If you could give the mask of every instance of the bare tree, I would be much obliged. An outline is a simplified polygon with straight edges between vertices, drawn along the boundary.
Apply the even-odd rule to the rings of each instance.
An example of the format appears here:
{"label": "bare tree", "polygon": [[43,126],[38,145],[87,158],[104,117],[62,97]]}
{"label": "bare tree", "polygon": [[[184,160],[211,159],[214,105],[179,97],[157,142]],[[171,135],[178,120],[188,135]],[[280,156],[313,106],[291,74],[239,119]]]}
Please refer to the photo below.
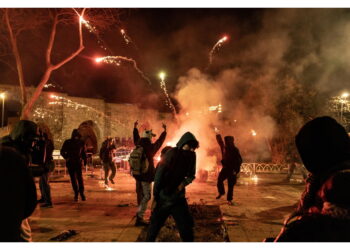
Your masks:
{"label": "bare tree", "polygon": [[[0,37],[3,41],[7,40],[9,43],[0,43],[0,62],[7,65],[12,71],[16,71],[20,87],[22,108],[21,119],[28,119],[34,105],[40,96],[45,85],[48,81],[53,71],[57,70],[80,54],[84,47],[82,27],[82,23],[86,17],[93,26],[97,28],[94,32],[99,36],[98,31],[113,27],[120,25],[120,18],[125,12],[118,9],[90,9],[87,11],[84,9],[77,10],[73,9],[2,9],[0,13],[2,14],[1,18],[3,21],[0,25]],[[24,31],[37,31],[40,27],[44,27],[50,22],[50,28],[48,42],[45,51],[45,68],[40,80],[36,85],[34,93],[28,98],[26,93],[24,72],[23,68],[22,59],[20,50],[18,46],[19,35]],[[59,24],[65,25],[69,25],[78,21],[78,27],[79,45],[73,52],[56,62],[53,56],[53,48],[56,41],[57,43],[57,29]],[[12,54],[15,60],[16,67],[13,66],[9,57]]]}

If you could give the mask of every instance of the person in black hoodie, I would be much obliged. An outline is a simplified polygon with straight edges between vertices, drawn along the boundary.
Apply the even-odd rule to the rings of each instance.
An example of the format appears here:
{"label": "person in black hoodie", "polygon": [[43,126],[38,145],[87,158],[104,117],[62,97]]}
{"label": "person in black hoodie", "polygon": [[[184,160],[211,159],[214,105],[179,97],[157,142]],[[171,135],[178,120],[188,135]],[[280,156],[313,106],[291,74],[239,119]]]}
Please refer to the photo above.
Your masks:
{"label": "person in black hoodie", "polygon": [[151,185],[154,180],[155,171],[154,162],[153,158],[162,145],[166,137],[166,125],[164,124],[162,125],[164,130],[157,140],[152,144],[152,138],[156,136],[152,132],[152,130],[145,130],[140,138],[138,129],[137,128],[138,123],[137,120],[134,124],[133,134],[134,144],[143,147],[148,163],[148,170],[146,173],[139,175],[135,175],[134,177],[136,181],[136,189],[138,204],[138,210],[136,215],[136,219],[135,226],[142,226],[148,224],[143,218],[145,212],[147,208],[148,203],[151,198]]}
{"label": "person in black hoodie", "polygon": [[191,183],[195,179],[196,169],[196,158],[195,149],[199,147],[199,143],[191,132],[186,132],[180,139],[175,148],[168,150],[165,154],[157,169],[155,178],[154,191],[153,190],[155,206],[152,212],[150,225],[147,234],[146,241],[151,242],[155,241],[158,234],[161,228],[170,214],[171,214],[175,221],[181,237],[182,241],[189,242],[194,241],[193,228],[193,219],[190,213],[185,195],[185,187]]}
{"label": "person in black hoodie", "polygon": [[82,169],[83,165],[86,165],[87,157],[86,159],[85,143],[81,140],[81,136],[77,128],[72,131],[71,139],[69,139],[64,142],[60,152],[63,157],[66,161],[66,165],[70,176],[72,187],[74,191],[74,201],[78,201],[78,194],[80,194],[82,201],[86,200],[84,193],[84,186],[82,174]]}
{"label": "person in black hoodie", "polygon": [[2,137],[0,148],[0,171],[1,175],[0,188],[0,196],[4,201],[0,207],[0,213],[2,216],[0,219],[0,242],[21,241],[31,241],[31,230],[29,225],[27,219],[35,210],[37,203],[37,196],[36,189],[33,177],[28,167],[31,160],[31,152],[36,140],[38,139],[38,132],[37,125],[33,122],[25,120],[20,120],[14,127],[9,136]]}
{"label": "person in black hoodie", "polygon": [[223,141],[221,136],[216,129],[217,134],[216,135],[216,139],[220,147],[222,155],[222,168],[219,174],[217,182],[218,195],[215,199],[219,199],[225,194],[224,181],[226,178],[228,185],[227,200],[229,204],[232,204],[233,196],[233,188],[236,183],[237,179],[237,174],[239,174],[242,161],[240,153],[238,149],[234,144],[234,136],[225,136],[225,144]]}

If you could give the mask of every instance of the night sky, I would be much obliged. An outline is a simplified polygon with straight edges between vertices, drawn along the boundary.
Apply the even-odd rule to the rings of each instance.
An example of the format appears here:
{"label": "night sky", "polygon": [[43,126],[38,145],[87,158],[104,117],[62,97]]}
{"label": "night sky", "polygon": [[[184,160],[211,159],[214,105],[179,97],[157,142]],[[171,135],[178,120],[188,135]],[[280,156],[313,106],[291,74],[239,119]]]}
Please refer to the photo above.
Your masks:
{"label": "night sky", "polygon": [[[350,54],[348,48],[350,37],[350,11],[346,9],[202,9],[195,8],[178,9],[123,9],[119,23],[106,30],[99,30],[99,36],[110,49],[111,53],[102,50],[99,46],[97,36],[84,29],[85,49],[79,56],[53,73],[49,82],[57,85],[56,91],[61,89],[72,96],[80,96],[102,98],[109,102],[128,103],[137,103],[145,107],[156,107],[167,111],[159,84],[158,73],[163,69],[167,75],[166,82],[170,93],[175,95],[178,79],[183,76],[192,68],[196,68],[215,81],[227,71],[235,72],[235,78],[231,80],[231,87],[227,87],[227,97],[244,98],[250,97],[259,100],[272,85],[277,94],[283,95],[285,87],[279,84],[291,79],[295,80],[302,88],[314,88],[320,95],[331,96],[348,87]],[[24,72],[27,85],[36,85],[40,79],[44,68],[44,51],[47,45],[49,23],[36,29],[22,32],[18,40],[24,67]],[[76,24],[59,25],[53,57],[61,57],[72,52],[77,46]],[[96,64],[93,59],[97,56],[119,55],[134,58],[139,67],[152,82],[152,86],[142,79],[129,63],[123,63],[119,67],[102,63]],[[0,61],[0,74],[1,82],[7,84],[17,84],[17,74]],[[226,34],[230,39],[214,52],[212,65],[207,69],[209,52],[217,41]],[[126,43],[120,33],[120,28],[124,28],[136,46]],[[1,57],[15,67],[12,55]],[[89,18],[89,10],[85,18],[94,25],[94,20]],[[258,100],[257,105],[262,105]]]}

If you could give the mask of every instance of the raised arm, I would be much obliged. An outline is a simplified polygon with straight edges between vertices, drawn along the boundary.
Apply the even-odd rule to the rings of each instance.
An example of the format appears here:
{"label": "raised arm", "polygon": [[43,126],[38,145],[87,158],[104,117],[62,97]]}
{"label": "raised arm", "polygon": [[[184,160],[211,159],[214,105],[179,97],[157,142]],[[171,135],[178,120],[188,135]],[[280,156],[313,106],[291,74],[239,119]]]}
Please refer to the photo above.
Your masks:
{"label": "raised arm", "polygon": [[216,134],[216,139],[220,147],[222,154],[224,154],[224,144],[223,140],[221,136],[221,134]]}
{"label": "raised arm", "polygon": [[166,125],[164,124],[162,125],[164,130],[157,140],[153,144],[153,153],[155,154],[160,148],[164,142],[167,134],[166,129]]}
{"label": "raised arm", "polygon": [[137,128],[138,124],[138,122],[137,120],[134,124],[133,135],[133,141],[135,146],[137,145],[140,139],[139,132]]}

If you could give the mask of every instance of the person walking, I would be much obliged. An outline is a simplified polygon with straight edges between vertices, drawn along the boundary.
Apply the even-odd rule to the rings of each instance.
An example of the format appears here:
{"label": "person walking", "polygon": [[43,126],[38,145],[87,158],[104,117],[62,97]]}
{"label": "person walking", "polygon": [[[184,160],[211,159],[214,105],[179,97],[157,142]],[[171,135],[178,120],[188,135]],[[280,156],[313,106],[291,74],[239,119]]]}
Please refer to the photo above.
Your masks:
{"label": "person walking", "polygon": [[87,157],[86,159],[85,145],[83,141],[81,140],[81,136],[77,129],[74,129],[72,132],[71,138],[65,141],[60,151],[61,155],[66,161],[66,166],[70,175],[71,183],[74,193],[74,201],[78,201],[78,195],[80,194],[82,202],[86,200],[84,193],[84,185],[82,173],[82,169],[83,165],[86,165]]}

